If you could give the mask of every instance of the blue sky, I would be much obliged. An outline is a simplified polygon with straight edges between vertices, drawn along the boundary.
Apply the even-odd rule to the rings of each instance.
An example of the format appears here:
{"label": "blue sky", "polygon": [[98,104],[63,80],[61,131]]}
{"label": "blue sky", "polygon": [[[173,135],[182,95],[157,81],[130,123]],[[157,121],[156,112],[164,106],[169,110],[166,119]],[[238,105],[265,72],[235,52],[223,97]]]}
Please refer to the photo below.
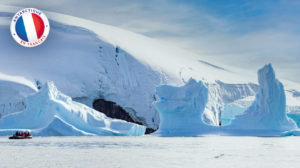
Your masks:
{"label": "blue sky", "polygon": [[1,3],[24,6],[33,7],[72,15],[119,27],[155,38],[164,40],[194,51],[203,59],[211,63],[233,65],[254,72],[263,65],[270,62],[274,65],[276,71],[279,76],[293,81],[300,82],[298,76],[300,64],[300,1],[278,0],[176,0],[93,0],[86,1],[80,0],[57,0],[41,1],[29,0],[25,1],[21,0],[0,0]]}

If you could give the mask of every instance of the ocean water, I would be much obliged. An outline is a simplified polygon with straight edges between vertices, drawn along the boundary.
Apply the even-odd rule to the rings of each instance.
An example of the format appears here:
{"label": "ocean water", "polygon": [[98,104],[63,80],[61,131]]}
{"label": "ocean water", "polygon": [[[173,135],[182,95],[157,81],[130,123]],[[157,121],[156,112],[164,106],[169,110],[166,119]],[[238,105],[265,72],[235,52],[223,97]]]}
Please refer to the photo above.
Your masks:
{"label": "ocean water", "polygon": [[243,137],[221,136],[189,137],[171,137],[173,138],[143,136],[145,137],[36,137],[31,140],[8,140],[7,137],[0,137],[0,167],[92,167],[107,168],[112,167],[117,168],[121,167],[128,168],[169,168],[178,167],[182,168],[191,167],[230,168],[249,168],[260,167],[269,168],[300,167],[300,137],[281,137],[277,138],[269,137]]}
{"label": "ocean water", "polygon": [[294,120],[296,123],[299,129],[300,127],[300,114],[287,114],[287,116]]}

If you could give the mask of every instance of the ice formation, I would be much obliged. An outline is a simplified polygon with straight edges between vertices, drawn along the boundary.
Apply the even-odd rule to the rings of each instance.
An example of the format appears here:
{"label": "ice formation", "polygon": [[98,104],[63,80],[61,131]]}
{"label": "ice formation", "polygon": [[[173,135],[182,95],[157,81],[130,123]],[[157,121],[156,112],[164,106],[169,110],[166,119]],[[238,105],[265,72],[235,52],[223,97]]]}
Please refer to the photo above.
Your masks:
{"label": "ice formation", "polygon": [[105,135],[136,136],[143,135],[146,127],[120,120],[108,118],[102,113],[96,111],[82,104],[75,102],[69,97],[60,92],[55,86],[53,82],[47,82],[38,93],[35,94],[26,98],[26,102],[27,106],[25,110],[20,112],[14,113],[7,115],[0,119],[0,134],[3,135],[10,134],[16,130],[28,129],[32,131],[32,134],[42,136],[58,136],[93,135]]}
{"label": "ice formation", "polygon": [[[286,112],[286,99],[284,89],[282,83],[277,80],[272,66],[268,64],[258,71],[258,79],[259,85],[258,92],[254,101],[252,104],[243,114],[235,116],[230,125],[220,127],[205,125],[202,120],[202,115],[208,100],[208,91],[201,81],[197,83],[195,80],[191,80],[183,86],[179,87],[164,85],[157,87],[157,95],[159,96],[160,100],[155,103],[155,107],[159,111],[161,119],[160,128],[156,134],[164,136],[194,136],[206,134],[246,135],[265,136],[278,136],[285,135],[285,132],[298,128],[294,121],[288,118]],[[229,106],[226,108],[237,108],[234,106]],[[295,131],[293,131],[293,135],[296,135]]]}
{"label": "ice formation", "polygon": [[260,132],[264,134],[286,131],[297,128],[295,122],[287,117],[286,110],[286,99],[284,89],[282,83],[276,79],[274,71],[270,63],[258,71],[259,90],[253,103],[243,114],[236,116],[229,127],[235,130],[243,130],[246,132]]}
{"label": "ice formation", "polygon": [[190,79],[184,86],[178,87],[164,85],[157,87],[156,91],[158,96],[160,100],[155,103],[155,107],[160,113],[160,118],[161,120],[159,130],[154,134],[164,136],[195,136],[201,134],[209,128],[202,120],[202,116],[208,99],[208,89],[201,81],[197,82],[193,79]]}

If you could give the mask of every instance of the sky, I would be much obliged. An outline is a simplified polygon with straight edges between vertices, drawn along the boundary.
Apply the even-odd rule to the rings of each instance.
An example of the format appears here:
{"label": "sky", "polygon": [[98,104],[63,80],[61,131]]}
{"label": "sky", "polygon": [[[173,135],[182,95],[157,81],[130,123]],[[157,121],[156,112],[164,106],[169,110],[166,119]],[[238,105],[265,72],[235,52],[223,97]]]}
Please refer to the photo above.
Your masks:
{"label": "sky", "polygon": [[27,0],[0,0],[1,4],[30,7],[67,14],[92,20],[98,22],[115,26],[145,35],[151,37],[169,42],[173,44],[193,51],[198,54],[201,59],[211,63],[228,65],[237,67],[254,72],[265,64],[272,63],[278,75],[283,78],[300,83],[300,79],[298,75],[300,71],[300,24],[299,20],[300,16],[300,1],[276,0],[165,0],[91,0],[87,1],[79,0],[52,0],[47,1]]}

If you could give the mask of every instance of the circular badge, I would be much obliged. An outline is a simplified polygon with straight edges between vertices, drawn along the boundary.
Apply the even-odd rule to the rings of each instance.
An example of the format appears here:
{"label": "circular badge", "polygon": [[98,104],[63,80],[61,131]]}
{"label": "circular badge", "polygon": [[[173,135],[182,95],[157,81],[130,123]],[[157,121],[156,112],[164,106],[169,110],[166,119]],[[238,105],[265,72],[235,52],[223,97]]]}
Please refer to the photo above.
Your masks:
{"label": "circular badge", "polygon": [[49,21],[48,20],[45,14],[41,11],[37,9],[33,8],[25,8],[16,13],[12,19],[10,28],[12,36],[16,41],[16,42],[25,47],[34,47],[39,45],[43,43],[46,39],[49,33],[50,29]]}

